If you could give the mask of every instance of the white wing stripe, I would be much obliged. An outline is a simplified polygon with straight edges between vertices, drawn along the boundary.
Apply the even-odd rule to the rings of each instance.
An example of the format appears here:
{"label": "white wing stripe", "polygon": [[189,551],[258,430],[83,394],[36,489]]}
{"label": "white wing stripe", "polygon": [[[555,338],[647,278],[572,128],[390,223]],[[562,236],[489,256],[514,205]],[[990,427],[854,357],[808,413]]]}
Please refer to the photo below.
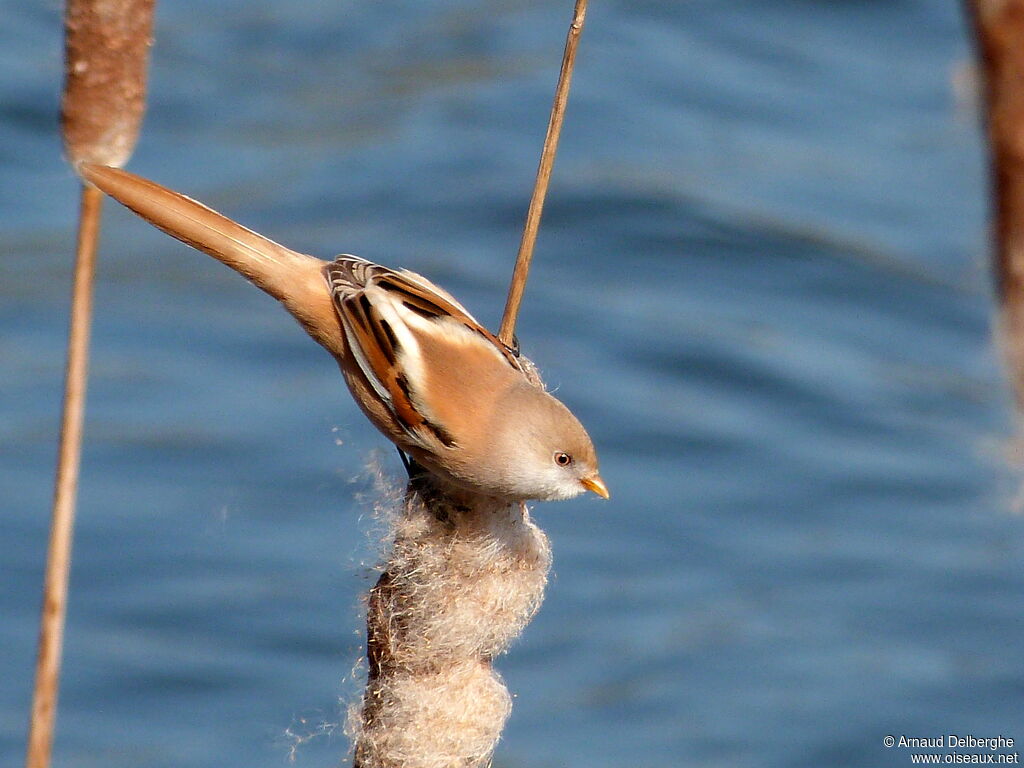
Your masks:
{"label": "white wing stripe", "polygon": [[397,342],[397,353],[406,376],[407,382],[413,390],[423,386],[424,369],[420,345],[408,326],[407,317],[413,314],[388,292],[372,284],[364,292],[374,309],[378,312],[394,334]]}
{"label": "white wing stripe", "polygon": [[349,350],[352,352],[354,359],[370,385],[377,394],[393,412],[393,401],[391,395],[383,384],[374,373],[366,358],[364,353],[346,319],[341,314],[341,323]]}

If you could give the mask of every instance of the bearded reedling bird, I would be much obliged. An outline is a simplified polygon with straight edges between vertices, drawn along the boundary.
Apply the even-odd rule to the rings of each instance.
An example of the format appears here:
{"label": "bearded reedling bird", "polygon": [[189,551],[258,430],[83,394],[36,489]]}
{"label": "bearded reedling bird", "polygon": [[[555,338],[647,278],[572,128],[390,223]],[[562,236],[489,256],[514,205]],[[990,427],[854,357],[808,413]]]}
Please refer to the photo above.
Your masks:
{"label": "bearded reedling bird", "polygon": [[565,406],[529,378],[517,355],[475,320],[451,295],[421,276],[406,270],[393,270],[347,254],[329,263],[291,250],[265,238],[193,200],[131,173],[85,162],[77,167],[82,177],[165,232],[233,267],[283,303],[312,337],[336,357],[354,399],[376,428],[424,468],[460,489],[507,500],[567,499],[589,490],[607,499],[610,495],[599,474],[596,453],[586,430]]}

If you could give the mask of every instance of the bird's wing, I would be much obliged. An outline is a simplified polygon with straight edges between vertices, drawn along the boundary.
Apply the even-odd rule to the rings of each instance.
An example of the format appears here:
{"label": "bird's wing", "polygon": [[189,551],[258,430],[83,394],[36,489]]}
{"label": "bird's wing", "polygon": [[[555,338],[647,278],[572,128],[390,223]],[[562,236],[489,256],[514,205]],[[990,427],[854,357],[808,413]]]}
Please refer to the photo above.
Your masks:
{"label": "bird's wing", "polygon": [[352,358],[369,385],[411,440],[424,447],[430,447],[438,441],[450,447],[455,439],[421,407],[417,407],[416,384],[425,377],[416,368],[422,363],[417,336],[422,332],[423,320],[438,324],[438,330],[451,324],[468,329],[491,345],[517,370],[521,370],[516,354],[484,328],[449,294],[417,274],[407,271],[396,271],[353,256],[344,255],[327,265],[324,270]]}
{"label": "bird's wing", "polygon": [[443,320],[451,319],[483,337],[498,350],[513,368],[521,370],[517,351],[507,346],[481,324],[456,300],[448,293],[422,276],[408,270],[393,271],[385,269],[376,279],[377,284],[399,297],[406,308],[428,319]]}

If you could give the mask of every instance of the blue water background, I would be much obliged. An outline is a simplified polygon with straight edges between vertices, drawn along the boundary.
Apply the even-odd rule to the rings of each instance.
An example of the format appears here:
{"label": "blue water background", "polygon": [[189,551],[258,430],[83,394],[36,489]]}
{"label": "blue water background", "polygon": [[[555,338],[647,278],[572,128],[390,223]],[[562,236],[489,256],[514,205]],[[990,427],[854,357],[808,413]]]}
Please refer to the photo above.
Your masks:
{"label": "blue water background", "polygon": [[[1018,512],[1011,406],[991,339],[992,304],[986,254],[984,157],[972,107],[970,49],[958,4],[941,0],[873,2],[595,0],[590,10],[562,144],[519,330],[524,348],[593,433],[613,499],[538,505],[535,516],[554,541],[555,572],[543,610],[499,666],[517,699],[494,765],[498,768],[905,766],[909,751],[882,747],[885,734],[1024,736],[1024,520]],[[111,203],[104,223],[87,424],[55,765],[72,768],[339,765],[348,747],[336,724],[359,684],[345,680],[361,649],[360,595],[370,586],[377,542],[366,466],[376,454],[396,479],[399,463],[352,404],[334,364],[274,302],[213,261],[170,240]],[[571,4],[516,0],[413,2],[184,0],[159,3],[148,118],[131,169],[185,192],[288,245],[326,258],[345,251],[426,273],[496,326],[543,134]],[[1,1],[0,103],[0,764],[20,765],[30,692],[59,410],[77,186],[61,159],[56,120],[62,65],[59,4]]]}

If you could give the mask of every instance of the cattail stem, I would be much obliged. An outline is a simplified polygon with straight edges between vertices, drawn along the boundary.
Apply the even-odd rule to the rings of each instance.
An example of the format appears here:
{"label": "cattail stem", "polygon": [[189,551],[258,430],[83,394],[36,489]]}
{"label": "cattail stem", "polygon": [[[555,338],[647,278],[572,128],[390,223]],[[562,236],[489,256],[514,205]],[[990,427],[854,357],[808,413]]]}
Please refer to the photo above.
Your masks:
{"label": "cattail stem", "polygon": [[538,169],[514,270],[497,338],[507,345],[513,345],[516,322],[526,284],[554,162],[566,108],[578,46],[585,20],[587,0],[576,0],[573,19],[568,31],[561,68]]}
{"label": "cattail stem", "polygon": [[103,195],[95,188],[83,186],[72,299],[61,431],[44,592],[34,694],[31,715],[26,766],[30,768],[44,768],[50,764],[59,682],[73,527],[81,451],[81,441],[86,391],[94,274]]}
{"label": "cattail stem", "polygon": [[[147,54],[150,46],[154,0],[68,0],[65,12],[65,78],[62,111],[62,133],[68,158],[74,166],[88,161],[119,165],[126,162],[135,145],[145,106]],[[40,636],[26,758],[26,768],[46,768],[50,765],[58,696],[85,403],[94,276],[103,194],[97,189],[83,183],[73,285],[61,431],[43,595]]]}

